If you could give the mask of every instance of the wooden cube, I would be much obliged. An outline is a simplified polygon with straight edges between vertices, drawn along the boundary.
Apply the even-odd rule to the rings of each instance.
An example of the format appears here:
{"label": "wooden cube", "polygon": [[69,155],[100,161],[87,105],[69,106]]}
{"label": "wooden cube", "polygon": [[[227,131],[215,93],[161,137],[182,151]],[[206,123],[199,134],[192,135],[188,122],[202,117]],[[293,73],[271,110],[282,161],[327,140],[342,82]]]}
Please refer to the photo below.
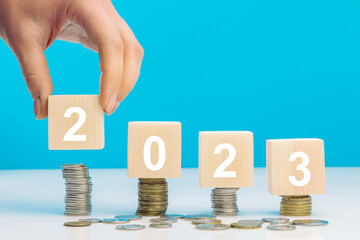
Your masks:
{"label": "wooden cube", "polygon": [[133,178],[179,178],[181,174],[181,122],[129,122],[128,127],[128,177]]}
{"label": "wooden cube", "polygon": [[324,142],[320,139],[279,139],[277,140],[267,140],[266,145],[268,190],[273,195],[286,195],[295,196],[300,195],[325,194],[325,171],[324,148]]}
{"label": "wooden cube", "polygon": [[88,149],[104,149],[104,113],[100,103],[99,95],[55,95],[49,96],[48,105],[48,129],[49,149],[52,150]]}
{"label": "wooden cube", "polygon": [[200,187],[226,188],[253,187],[253,170],[254,166],[253,159],[253,136],[252,132],[246,131],[212,131],[208,132],[199,132],[199,165]]}

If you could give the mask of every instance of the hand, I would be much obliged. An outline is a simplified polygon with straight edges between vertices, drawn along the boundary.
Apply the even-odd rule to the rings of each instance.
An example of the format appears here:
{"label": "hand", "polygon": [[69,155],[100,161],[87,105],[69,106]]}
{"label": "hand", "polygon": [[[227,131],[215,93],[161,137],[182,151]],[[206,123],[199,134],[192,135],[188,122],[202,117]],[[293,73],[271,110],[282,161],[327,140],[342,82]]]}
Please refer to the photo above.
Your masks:
{"label": "hand", "polygon": [[48,96],[52,94],[52,83],[44,52],[56,39],[82,44],[85,47],[99,53],[101,75],[100,80],[100,102],[105,112],[109,115],[114,112],[119,105],[134,87],[139,75],[143,54],[143,50],[128,25],[118,14],[110,0],[48,0],[44,1],[34,0],[0,0],[0,37],[5,41],[15,54],[20,64],[24,78],[30,93],[34,101],[34,111],[37,119],[47,118],[47,110]]}

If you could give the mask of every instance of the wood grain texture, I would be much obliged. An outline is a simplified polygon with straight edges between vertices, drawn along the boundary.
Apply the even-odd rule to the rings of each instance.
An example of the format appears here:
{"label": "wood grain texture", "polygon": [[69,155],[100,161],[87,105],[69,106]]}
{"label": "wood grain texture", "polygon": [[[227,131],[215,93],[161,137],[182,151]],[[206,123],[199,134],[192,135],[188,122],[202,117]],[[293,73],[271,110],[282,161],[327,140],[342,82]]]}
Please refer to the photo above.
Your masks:
{"label": "wood grain texture", "polygon": [[[253,174],[254,164],[253,160],[254,156],[253,145],[253,136],[252,132],[246,131],[216,131],[212,132],[199,132],[199,167],[200,187],[234,188],[243,187],[253,187]],[[225,160],[229,156],[229,151],[225,149],[219,154],[215,154],[214,151],[217,145],[227,143],[233,145],[236,151],[236,155],[234,161],[224,170],[229,171],[236,171],[236,177],[232,178],[214,178],[213,176],[215,171]]]}
{"label": "wood grain texture", "polygon": [[[128,177],[133,178],[179,178],[181,175],[181,122],[129,122],[128,127]],[[164,142],[166,151],[165,164],[161,169],[154,171],[147,168],[144,162],[144,149],[145,141],[152,136],[159,136]],[[158,145],[155,141],[151,146],[151,160],[152,164],[156,164],[159,156]]]}
{"label": "wood grain texture", "polygon": [[[104,113],[100,103],[99,95],[55,95],[49,96],[48,109],[48,131],[49,149],[54,150],[88,149],[103,149],[105,144],[104,135]],[[85,123],[76,131],[75,135],[82,134],[86,135],[86,141],[64,141],[64,137],[68,130],[73,127],[75,123],[79,120],[79,114],[73,113],[70,118],[64,117],[65,111],[71,107],[80,107],[85,111],[86,115]]]}
{"label": "wood grain texture", "polygon": [[[273,195],[302,195],[325,194],[325,170],[324,147],[324,142],[320,139],[280,139],[276,140],[267,140],[266,145],[268,190]],[[294,162],[289,161],[290,155],[295,152],[305,152],[309,157],[309,163],[306,168],[310,170],[311,176],[310,181],[304,186],[295,186],[289,182],[289,176],[295,176],[296,180],[300,180],[304,178],[304,172],[297,170],[297,166],[302,163],[302,159],[299,158]]]}

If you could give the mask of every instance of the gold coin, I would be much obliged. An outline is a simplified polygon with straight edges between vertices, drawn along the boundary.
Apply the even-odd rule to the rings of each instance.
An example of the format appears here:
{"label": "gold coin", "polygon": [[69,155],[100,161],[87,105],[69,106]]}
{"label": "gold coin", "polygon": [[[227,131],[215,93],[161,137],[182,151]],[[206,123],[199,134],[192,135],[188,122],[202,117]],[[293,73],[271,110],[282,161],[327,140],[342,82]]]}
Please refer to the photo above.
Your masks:
{"label": "gold coin", "polygon": [[65,221],[64,226],[71,227],[83,227],[90,226],[91,224],[91,222],[75,221],[71,221],[73,222],[66,222]]}
{"label": "gold coin", "polygon": [[233,228],[242,229],[257,229],[262,227],[262,224],[260,223],[250,222],[252,223],[248,222],[250,223],[234,222],[236,223],[231,223],[231,227]]}

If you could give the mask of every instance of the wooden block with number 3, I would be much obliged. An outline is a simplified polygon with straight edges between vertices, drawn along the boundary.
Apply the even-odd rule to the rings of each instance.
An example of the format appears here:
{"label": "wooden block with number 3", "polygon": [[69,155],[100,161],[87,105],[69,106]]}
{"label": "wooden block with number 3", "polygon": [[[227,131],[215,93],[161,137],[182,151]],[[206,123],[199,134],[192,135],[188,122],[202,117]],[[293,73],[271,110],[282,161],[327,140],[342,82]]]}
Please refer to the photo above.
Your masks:
{"label": "wooden block with number 3", "polygon": [[128,177],[133,178],[179,178],[181,174],[181,126],[180,122],[129,122],[128,127]]}
{"label": "wooden block with number 3", "polygon": [[279,139],[277,140],[267,140],[266,144],[267,164],[267,170],[268,186],[269,192],[273,195],[288,195],[293,196],[304,195],[321,194],[325,193],[325,171],[324,148],[324,142],[320,139]]}
{"label": "wooden block with number 3", "polygon": [[231,131],[215,132],[199,132],[199,163],[200,187],[226,188],[253,187],[253,134],[248,131]]}
{"label": "wooden block with number 3", "polygon": [[104,148],[104,113],[100,103],[99,95],[55,95],[49,96],[48,109],[48,129],[49,149],[54,150],[81,149],[100,149]]}

